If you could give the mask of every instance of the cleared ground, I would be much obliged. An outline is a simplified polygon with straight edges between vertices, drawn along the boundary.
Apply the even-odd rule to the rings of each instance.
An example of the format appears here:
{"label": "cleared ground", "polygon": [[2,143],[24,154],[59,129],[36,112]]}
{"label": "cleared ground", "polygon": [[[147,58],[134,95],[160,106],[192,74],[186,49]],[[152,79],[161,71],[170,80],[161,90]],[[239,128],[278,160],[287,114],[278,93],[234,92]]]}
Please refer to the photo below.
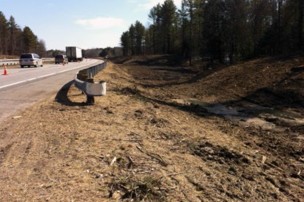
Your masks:
{"label": "cleared ground", "polygon": [[109,64],[106,70],[96,77],[107,81],[107,96],[95,98],[95,106],[85,106],[85,96],[69,82],[57,95],[13,117],[0,125],[0,201],[115,201],[119,200],[150,201],[303,201],[304,195],[304,112],[303,108],[304,102],[304,57],[260,59],[233,66],[213,68],[203,65],[190,68],[174,67],[168,66],[170,60],[166,57],[155,57],[126,59]]}

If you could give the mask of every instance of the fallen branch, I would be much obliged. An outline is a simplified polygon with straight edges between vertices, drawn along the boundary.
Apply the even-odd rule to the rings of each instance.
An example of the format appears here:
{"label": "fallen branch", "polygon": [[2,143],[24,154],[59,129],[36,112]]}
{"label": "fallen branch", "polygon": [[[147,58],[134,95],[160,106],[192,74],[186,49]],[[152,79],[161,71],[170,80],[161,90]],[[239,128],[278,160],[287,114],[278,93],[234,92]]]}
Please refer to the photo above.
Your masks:
{"label": "fallen branch", "polygon": [[136,148],[141,151],[141,152],[145,154],[153,159],[157,160],[159,163],[160,164],[163,166],[166,166],[164,167],[168,166],[168,163],[163,160],[161,156],[157,154],[150,152],[149,152],[145,150],[141,147],[137,145]]}

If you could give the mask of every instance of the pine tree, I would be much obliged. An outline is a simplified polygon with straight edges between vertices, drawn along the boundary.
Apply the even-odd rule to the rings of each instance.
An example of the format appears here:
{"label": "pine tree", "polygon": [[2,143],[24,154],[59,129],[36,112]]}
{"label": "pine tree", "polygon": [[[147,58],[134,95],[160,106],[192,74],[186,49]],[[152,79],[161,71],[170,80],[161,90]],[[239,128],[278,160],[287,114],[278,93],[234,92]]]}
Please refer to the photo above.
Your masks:
{"label": "pine tree", "polygon": [[37,54],[41,56],[41,57],[46,56],[46,51],[47,53],[46,48],[45,41],[43,40],[39,40],[37,43],[36,50]]}
{"label": "pine tree", "polygon": [[24,51],[27,52],[35,52],[37,49],[37,36],[35,35],[34,34],[30,28],[26,26],[23,30],[23,35],[24,47]]}
{"label": "pine tree", "polygon": [[8,50],[8,52],[10,55],[19,54],[16,52],[17,48],[17,38],[19,33],[20,35],[20,30],[17,25],[13,16],[11,16],[8,23],[9,37]]}
{"label": "pine tree", "polygon": [[193,57],[200,56],[202,57],[207,56],[214,60],[225,62],[227,58],[232,63],[251,57],[262,55],[285,54],[304,49],[304,0],[182,0],[181,8],[177,13],[176,8],[172,0],[165,0],[163,4],[158,4],[150,10],[149,17],[151,21],[151,25],[145,29],[141,26],[142,32],[145,32],[144,38],[139,38],[136,34],[136,29],[133,24],[129,30],[130,49],[132,55],[137,54],[141,54],[142,50],[142,42],[144,41],[146,45],[145,49],[150,53],[156,54],[179,54],[191,62]]}
{"label": "pine tree", "polygon": [[136,21],[134,26],[135,32],[135,42],[136,54],[138,55],[143,54],[144,46],[145,27],[138,21]]}
{"label": "pine tree", "polygon": [[127,31],[123,33],[121,37],[121,44],[123,48],[123,54],[124,56],[128,56],[129,55],[131,46],[130,41],[130,36],[128,31]]}
{"label": "pine tree", "polygon": [[[160,53],[161,53],[162,49],[162,43],[161,28],[162,18],[161,14],[161,10],[162,8],[160,4],[158,4],[150,10],[149,17],[152,21],[152,25],[149,28],[152,35],[151,39],[152,38],[151,42],[150,42],[153,54]],[[149,43],[148,41],[147,43]]]}
{"label": "pine tree", "polygon": [[174,29],[174,25],[178,24],[177,23],[177,20],[176,7],[173,1],[174,0],[165,0],[164,4],[162,5],[161,12],[161,20],[162,18],[161,25],[161,36],[163,40],[162,43],[162,49],[163,53],[169,54],[167,53],[172,53],[173,49],[173,43],[175,35]]}
{"label": "pine tree", "polygon": [[0,54],[7,54],[8,44],[7,45],[8,29],[8,23],[3,13],[0,10]]}

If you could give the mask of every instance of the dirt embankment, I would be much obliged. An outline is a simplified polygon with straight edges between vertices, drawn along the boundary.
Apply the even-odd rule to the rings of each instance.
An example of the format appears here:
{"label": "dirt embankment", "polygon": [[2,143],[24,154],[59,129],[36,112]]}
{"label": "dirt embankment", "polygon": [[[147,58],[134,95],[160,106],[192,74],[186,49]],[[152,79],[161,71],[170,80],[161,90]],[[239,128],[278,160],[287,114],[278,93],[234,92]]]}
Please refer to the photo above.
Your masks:
{"label": "dirt embankment", "polygon": [[132,201],[302,201],[304,197],[304,156],[303,105],[304,57],[255,60],[243,64],[217,69],[198,67],[190,68],[166,66],[167,57],[142,59],[127,59],[118,64],[110,63],[105,71],[97,76],[107,82],[107,96],[95,98],[96,104],[90,107],[83,104],[85,96],[72,85],[67,85],[55,96],[15,116],[0,126],[0,201],[115,201],[119,200]]}

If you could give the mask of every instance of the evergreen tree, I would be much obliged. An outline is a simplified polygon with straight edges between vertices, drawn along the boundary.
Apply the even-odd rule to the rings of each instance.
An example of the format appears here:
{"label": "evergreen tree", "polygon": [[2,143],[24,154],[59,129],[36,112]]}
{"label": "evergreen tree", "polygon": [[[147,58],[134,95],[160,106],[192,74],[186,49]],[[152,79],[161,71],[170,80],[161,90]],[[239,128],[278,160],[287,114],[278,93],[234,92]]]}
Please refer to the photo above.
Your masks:
{"label": "evergreen tree", "polygon": [[43,40],[39,40],[37,43],[36,50],[37,54],[41,56],[42,57],[46,56],[46,51],[47,53],[46,48],[45,41]]}
{"label": "evergreen tree", "polygon": [[238,60],[246,58],[251,55],[253,51],[252,44],[252,40],[250,35],[249,26],[249,16],[247,13],[249,5],[246,0],[225,0],[225,13],[226,11],[225,20],[225,24],[226,22],[225,29],[226,33],[225,40],[226,43],[225,48],[226,46],[225,52],[229,58],[230,63],[233,63]]}
{"label": "evergreen tree", "polygon": [[138,21],[137,20],[134,26],[135,32],[134,36],[135,34],[135,44],[136,54],[139,55],[139,54],[143,54],[144,46],[145,27]]}
{"label": "evergreen tree", "polygon": [[30,28],[26,26],[23,30],[23,35],[24,47],[24,51],[27,52],[35,52],[37,49],[37,36],[35,35],[34,34]]}
{"label": "evergreen tree", "polygon": [[8,43],[7,45],[8,29],[8,23],[3,13],[0,10],[0,54],[7,54],[7,49],[8,49],[7,47]]}
{"label": "evergreen tree", "polygon": [[165,53],[172,53],[173,51],[173,43],[175,35],[175,31],[174,27],[177,23],[177,20],[176,7],[173,1],[174,0],[165,0],[165,1],[161,8],[161,38],[163,39],[162,44],[162,52]]}
{"label": "evergreen tree", "polygon": [[43,40],[38,40],[37,36],[35,35],[29,27],[24,27],[23,31],[16,23],[15,20],[13,16],[10,16],[9,20],[7,22],[7,20],[2,12],[0,10],[0,54],[18,55],[25,52],[36,52],[43,56],[46,54],[46,50],[45,43]]}
{"label": "evergreen tree", "polygon": [[189,59],[190,64],[191,66],[192,56],[195,55],[199,55],[204,48],[203,33],[203,14],[204,10],[205,2],[204,0],[183,0],[182,2],[181,9],[179,12],[181,20],[181,30],[182,40],[181,44],[182,54],[184,57]]}
{"label": "evergreen tree", "polygon": [[131,54],[134,55],[136,54],[136,50],[135,43],[136,45],[135,38],[135,28],[133,24],[132,24],[129,29],[130,44]]}
{"label": "evergreen tree", "polygon": [[[145,42],[145,48],[149,53],[158,54],[180,54],[191,62],[192,58],[198,56],[208,56],[213,60],[224,62],[228,59],[231,63],[251,57],[262,55],[285,54],[304,49],[304,0],[182,0],[181,9],[177,12],[174,4],[172,0],[165,0],[163,4],[158,4],[150,10],[149,17],[152,23],[146,28],[140,26],[141,34],[137,35],[138,31],[135,25],[131,25],[128,32],[129,44],[132,55],[142,53],[142,43]],[[144,38],[137,38],[140,36]]]}
{"label": "evergreen tree", "polygon": [[301,49],[304,50],[304,1],[302,0],[297,0],[298,2],[298,40],[299,44],[298,47],[301,51]]}
{"label": "evergreen tree", "polygon": [[121,37],[121,44],[123,48],[123,54],[124,56],[128,56],[130,52],[131,46],[129,31],[127,31],[123,33]]}
{"label": "evergreen tree", "polygon": [[192,19],[189,19],[188,4],[188,0],[184,0],[182,1],[181,10],[180,9],[179,12],[180,25],[181,29],[180,28],[181,36],[181,53],[184,58],[190,58],[191,56],[191,36],[189,36],[189,32],[188,31],[190,26],[190,22],[188,22]]}
{"label": "evergreen tree", "polygon": [[153,54],[160,53],[162,50],[161,26],[162,19],[161,18],[161,10],[162,8],[160,4],[158,4],[150,10],[149,17],[152,21],[152,25],[149,28],[150,32],[152,36],[151,38],[151,42],[145,42],[149,44],[151,44],[151,49],[152,47]]}
{"label": "evergreen tree", "polygon": [[13,16],[11,16],[8,23],[9,37],[8,48],[8,52],[10,55],[19,54],[15,51],[17,50],[17,38],[19,33],[20,35],[20,30],[17,25]]}
{"label": "evergreen tree", "polygon": [[270,2],[265,0],[252,0],[250,3],[249,14],[250,12],[250,22],[249,20],[250,26],[251,38],[254,51],[253,54],[257,56],[258,55],[265,52],[261,49],[261,44],[263,37],[264,37],[266,32],[269,28],[271,24],[271,15]]}
{"label": "evergreen tree", "polygon": [[206,50],[205,54],[211,57],[211,61],[219,59],[217,60],[223,61],[225,56],[226,42],[227,33],[225,13],[225,4],[223,1],[219,0],[212,0],[214,1],[209,1],[207,5],[206,6],[204,16],[204,38],[206,41]]}

